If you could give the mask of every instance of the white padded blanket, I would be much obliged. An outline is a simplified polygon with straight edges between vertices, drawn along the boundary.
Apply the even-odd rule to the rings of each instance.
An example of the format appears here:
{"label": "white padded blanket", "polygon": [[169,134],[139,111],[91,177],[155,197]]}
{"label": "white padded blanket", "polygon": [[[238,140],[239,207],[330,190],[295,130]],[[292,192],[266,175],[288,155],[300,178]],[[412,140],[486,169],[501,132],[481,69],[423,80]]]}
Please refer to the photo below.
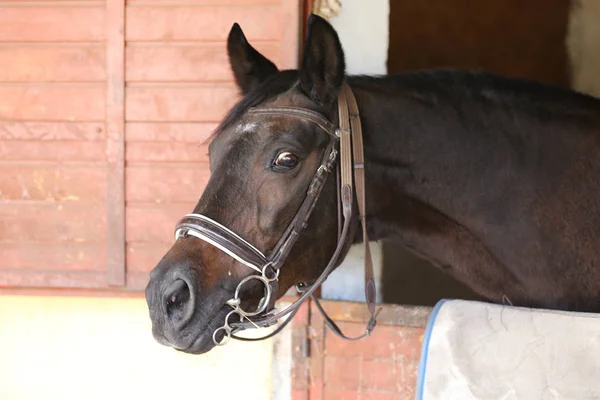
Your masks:
{"label": "white padded blanket", "polygon": [[515,399],[534,400],[585,400],[600,399],[600,314],[579,313],[529,309],[470,301],[454,300],[442,300],[433,309],[424,336],[417,385],[416,400],[465,400],[472,399],[511,400]]}

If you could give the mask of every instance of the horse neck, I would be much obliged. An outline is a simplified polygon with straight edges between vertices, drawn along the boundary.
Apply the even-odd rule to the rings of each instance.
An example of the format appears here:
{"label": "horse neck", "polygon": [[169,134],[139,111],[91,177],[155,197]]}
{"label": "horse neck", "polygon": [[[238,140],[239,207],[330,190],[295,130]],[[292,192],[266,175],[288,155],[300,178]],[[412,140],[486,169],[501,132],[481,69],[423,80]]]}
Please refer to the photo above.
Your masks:
{"label": "horse neck", "polygon": [[371,78],[361,78],[348,79],[358,101],[363,128],[365,155],[365,164],[368,226],[371,239],[376,240],[394,235],[405,229],[435,229],[434,225],[440,223],[444,217],[437,210],[446,208],[446,194],[439,188],[432,192],[430,183],[435,180],[435,169],[447,162],[451,164],[453,160],[444,160],[436,149],[444,141],[442,137],[446,129],[431,105],[439,106],[433,96],[429,98],[421,93],[412,92],[398,88],[397,77]]}

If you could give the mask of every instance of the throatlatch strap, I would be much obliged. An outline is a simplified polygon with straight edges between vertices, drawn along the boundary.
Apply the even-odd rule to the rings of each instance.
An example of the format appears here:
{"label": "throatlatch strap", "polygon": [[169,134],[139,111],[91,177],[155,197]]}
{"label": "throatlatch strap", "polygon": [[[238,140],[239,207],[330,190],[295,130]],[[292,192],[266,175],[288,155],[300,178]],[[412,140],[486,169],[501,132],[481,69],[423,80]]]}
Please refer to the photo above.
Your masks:
{"label": "throatlatch strap", "polygon": [[373,265],[366,225],[366,206],[364,164],[364,151],[362,135],[362,129],[357,102],[348,84],[344,83],[343,87],[338,97],[338,111],[340,136],[341,170],[341,189],[344,219],[351,218],[353,193],[353,172],[359,212],[359,217],[362,227],[364,246],[364,265],[365,295],[368,308],[371,315],[367,325],[365,334],[355,338],[350,338],[344,335],[337,325],[329,318],[316,297],[311,296],[328,325],[336,335],[346,340],[357,340],[371,333],[376,325],[376,317],[382,309],[375,311],[376,293]]}

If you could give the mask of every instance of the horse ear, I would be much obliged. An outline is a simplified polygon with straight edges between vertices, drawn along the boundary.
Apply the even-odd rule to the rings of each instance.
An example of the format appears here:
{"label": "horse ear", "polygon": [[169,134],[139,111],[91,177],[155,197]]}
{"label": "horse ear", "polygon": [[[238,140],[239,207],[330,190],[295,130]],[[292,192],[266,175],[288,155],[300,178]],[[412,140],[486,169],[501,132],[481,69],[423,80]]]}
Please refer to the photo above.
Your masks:
{"label": "horse ear", "polygon": [[261,54],[249,44],[240,26],[236,22],[232,27],[228,37],[227,48],[230,65],[237,84],[243,94],[246,94],[256,87],[270,76],[278,71],[277,67],[269,60]]}
{"label": "horse ear", "polygon": [[305,47],[300,72],[300,87],[311,99],[325,106],[329,106],[336,99],[344,80],[345,72],[345,63],[343,49],[337,33],[329,23],[321,17],[311,14],[308,20],[308,29]]}

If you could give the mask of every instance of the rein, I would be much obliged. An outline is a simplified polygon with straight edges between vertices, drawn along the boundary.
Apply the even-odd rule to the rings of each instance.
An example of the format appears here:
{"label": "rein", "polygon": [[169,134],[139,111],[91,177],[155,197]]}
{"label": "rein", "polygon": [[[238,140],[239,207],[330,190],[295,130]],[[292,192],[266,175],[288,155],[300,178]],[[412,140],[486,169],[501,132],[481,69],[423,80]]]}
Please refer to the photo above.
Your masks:
{"label": "rein", "polygon": [[[258,273],[246,277],[238,284],[233,297],[226,303],[233,309],[226,316],[224,325],[213,331],[213,340],[216,345],[223,345],[231,338],[248,341],[262,340],[273,336],[282,330],[293,317],[308,296],[314,301],[328,326],[340,337],[347,340],[357,340],[369,335],[376,326],[376,318],[380,310],[375,310],[376,291],[372,261],[366,227],[366,211],[363,142],[359,111],[355,98],[349,86],[345,82],[338,98],[338,110],[339,128],[317,112],[300,107],[255,107],[248,110],[248,114],[284,116],[303,119],[315,124],[331,137],[324,151],[321,163],[308,187],[305,199],[273,250],[266,255],[234,232],[203,214],[187,214],[176,226],[175,239],[192,236],[209,243]],[[294,303],[284,310],[277,313],[265,313],[267,309],[273,307],[276,298],[272,293],[277,290],[280,270],[306,224],[319,198],[327,178],[335,169],[338,153],[340,157],[339,179],[337,183],[338,197],[341,201],[341,211],[338,204],[338,219],[341,226],[338,230],[338,242],[333,255],[318,279],[310,286],[303,283],[295,285],[301,295]],[[314,293],[333,270],[346,243],[352,217],[354,192],[356,196],[364,243],[365,296],[370,315],[364,334],[354,338],[347,337],[327,315]],[[242,288],[251,282],[263,284],[264,296],[255,310],[243,310],[239,296]],[[288,318],[274,331],[268,335],[257,339],[243,338],[233,335],[243,329],[266,327],[277,324],[279,320],[290,313]],[[222,341],[216,339],[221,330],[224,334]],[[233,316],[239,316],[239,321],[232,321]]]}

